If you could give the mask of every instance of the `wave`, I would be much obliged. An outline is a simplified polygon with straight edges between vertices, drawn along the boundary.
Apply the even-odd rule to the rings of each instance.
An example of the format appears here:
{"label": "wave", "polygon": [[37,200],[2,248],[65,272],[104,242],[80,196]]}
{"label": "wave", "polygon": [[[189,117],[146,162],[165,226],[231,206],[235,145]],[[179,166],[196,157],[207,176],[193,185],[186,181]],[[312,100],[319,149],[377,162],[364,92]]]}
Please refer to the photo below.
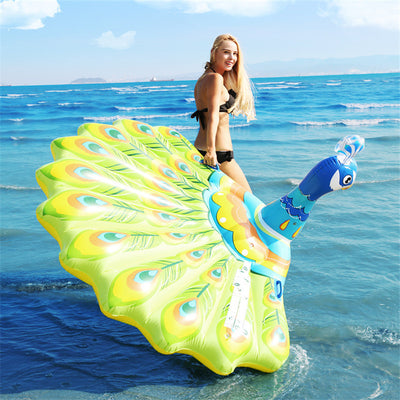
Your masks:
{"label": "wave", "polygon": [[394,178],[390,179],[373,180],[369,181],[357,181],[353,184],[358,185],[367,185],[372,184],[377,185],[375,184],[390,183],[398,183],[400,180],[400,178]]}
{"label": "wave", "polygon": [[7,120],[4,121],[16,122],[20,122],[24,121],[24,118],[11,118]]}
{"label": "wave", "polygon": [[377,108],[396,107],[400,107],[400,103],[368,103],[364,104],[360,103],[348,103],[346,104],[341,104],[337,105],[345,108],[352,109],[366,109]]}
{"label": "wave", "polygon": [[370,327],[362,328],[364,327],[355,327],[351,329],[356,336],[356,337],[362,341],[374,344],[379,344],[395,346],[400,346],[400,334],[391,330],[386,328],[382,328],[374,329]]}
{"label": "wave", "polygon": [[32,96],[38,96],[38,94],[34,93],[30,93],[12,94],[11,93],[9,94],[0,96],[1,99],[17,99]]}
{"label": "wave", "polygon": [[35,107],[40,106],[43,104],[41,103],[32,103],[30,104],[26,104],[27,107]]}
{"label": "wave", "polygon": [[397,135],[387,135],[383,136],[379,136],[371,137],[367,138],[368,142],[371,141],[381,142],[392,141],[399,141],[400,139],[400,137]]}
{"label": "wave", "polygon": [[80,89],[54,89],[50,90],[46,90],[45,93],[62,93],[75,92],[79,92],[82,90]]}
{"label": "wave", "polygon": [[12,185],[0,185],[0,190],[11,191],[37,191],[42,190],[38,187],[28,187]]}
{"label": "wave", "polygon": [[197,125],[193,126],[177,126],[175,125],[170,127],[172,128],[179,132],[181,131],[194,130],[198,131],[198,129],[199,129]]}
{"label": "wave", "polygon": [[[302,179],[298,178],[292,178],[280,179],[270,180],[264,177],[262,177],[263,186],[274,187],[285,187],[289,186],[296,187],[301,183]],[[365,181],[355,181],[354,186],[368,185],[374,185],[386,183],[398,183],[400,180],[400,178],[394,178],[390,179],[381,179]],[[260,178],[260,176],[248,175],[248,179],[255,182]]]}
{"label": "wave", "polygon": [[135,119],[145,119],[164,118],[174,118],[187,117],[191,115],[192,114],[190,111],[189,113],[173,114],[168,115],[164,114],[148,115],[138,116],[134,116]]}
{"label": "wave", "polygon": [[113,91],[119,94],[125,94],[141,92],[147,92],[170,91],[182,91],[182,89],[186,89],[189,85],[184,84],[180,85],[167,85],[169,86],[157,85],[147,86],[143,85],[123,87],[114,87],[97,89],[100,90]]}
{"label": "wave", "polygon": [[116,94],[134,93],[135,93],[139,90],[135,87],[111,87],[107,88],[99,88],[95,90],[104,91],[114,91],[118,93]]}
{"label": "wave", "polygon": [[189,86],[185,84],[180,84],[182,85],[169,85],[165,86],[161,85],[151,86],[138,86],[139,88],[144,89],[156,89],[163,88],[161,89],[176,88],[185,88]]}
{"label": "wave", "polygon": [[[290,351],[289,362],[286,363],[280,370],[274,383],[263,396],[257,396],[257,398],[267,398],[271,400],[275,400],[287,398],[293,398],[293,394],[297,388],[303,386],[311,367],[311,360],[307,353],[307,351],[299,345],[290,345]],[[268,397],[264,397],[266,393]]]}
{"label": "wave", "polygon": [[169,92],[178,91],[182,91],[182,89],[181,88],[177,88],[171,89],[165,87],[155,88],[150,88],[144,87],[140,89],[143,91],[145,91],[150,93],[157,92]]}
{"label": "wave", "polygon": [[120,115],[106,117],[108,116],[92,117],[84,117],[83,119],[85,120],[101,122],[107,122],[114,121],[120,119],[125,119],[144,120],[162,118],[175,118],[186,117],[190,115],[191,115],[190,111],[189,113],[173,114],[168,114],[170,115],[164,114],[145,115],[137,116],[118,116]]}
{"label": "wave", "polygon": [[297,89],[301,87],[297,86],[296,86],[292,84],[287,83],[289,84],[284,84],[275,86],[271,86],[259,87],[258,90],[271,90],[288,89]]}
{"label": "wave", "polygon": [[4,280],[2,281],[1,286],[2,289],[10,289],[15,290],[19,292],[26,292],[30,293],[47,291],[52,290],[77,290],[88,289],[89,285],[79,280],[71,279],[61,279],[53,281],[24,282],[16,282]]}
{"label": "wave", "polygon": [[35,118],[34,114],[31,118],[11,118],[2,121],[13,122],[24,122],[24,124],[37,124],[49,126],[51,123],[56,127],[58,123],[82,123],[83,119],[80,115],[66,114],[57,114],[54,112],[52,112],[42,118],[39,115]]}
{"label": "wave", "polygon": [[231,118],[230,123],[230,128],[236,128],[249,127],[253,125],[253,122],[250,121],[248,122],[244,119],[240,117],[236,118]]}
{"label": "wave", "polygon": [[385,123],[400,123],[400,118],[392,118],[388,119],[382,118],[376,118],[374,119],[364,119],[360,120],[354,119],[346,119],[335,121],[297,121],[289,122],[292,124],[302,126],[364,126],[377,125]]}
{"label": "wave", "polygon": [[[12,135],[8,137],[0,137],[0,141],[3,142],[11,141],[12,142],[44,142],[49,143],[55,138],[53,137],[38,137],[18,136],[14,136]],[[42,131],[36,131],[39,135]],[[30,133],[36,132],[35,131],[31,131],[28,133],[32,134]]]}
{"label": "wave", "polygon": [[159,107],[128,107],[118,106],[114,106],[113,109],[115,109],[119,111],[130,111],[143,110],[154,109],[161,108]]}
{"label": "wave", "polygon": [[271,85],[278,85],[286,83],[284,82],[286,81],[281,81],[277,82],[273,81],[275,82],[263,82],[255,83],[256,86]]}
{"label": "wave", "polygon": [[63,107],[73,107],[73,108],[79,105],[82,105],[86,103],[80,102],[75,102],[71,103],[67,102],[65,103],[58,103],[58,106]]}

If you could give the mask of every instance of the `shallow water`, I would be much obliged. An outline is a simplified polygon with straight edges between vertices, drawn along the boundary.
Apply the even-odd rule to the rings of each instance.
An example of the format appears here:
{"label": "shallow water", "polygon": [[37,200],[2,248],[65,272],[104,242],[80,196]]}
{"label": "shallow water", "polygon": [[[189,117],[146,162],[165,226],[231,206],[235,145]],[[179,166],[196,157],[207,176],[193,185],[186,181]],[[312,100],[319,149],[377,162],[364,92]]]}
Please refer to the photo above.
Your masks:
{"label": "shallow water", "polygon": [[86,122],[110,123],[119,117],[138,119],[153,125],[170,125],[194,141],[198,125],[189,117],[194,108],[193,82],[162,82],[118,84],[9,87],[1,87],[0,189],[1,197],[1,388],[2,398],[149,399],[395,399],[400,390],[399,280],[400,117],[399,74],[365,75],[255,79],[257,120],[249,123],[240,117],[231,120],[235,157],[243,168],[256,195],[267,203],[293,189],[317,161],[332,154],[336,142],[345,135],[358,134],[366,138],[366,149],[356,157],[360,169],[353,189],[324,196],[314,208],[310,221],[292,244],[292,262],[285,288],[285,304],[291,336],[291,355],[282,368],[272,375],[242,368],[226,378],[216,375],[190,356],[180,355],[165,356],[156,352],[135,328],[107,318],[101,314],[92,290],[63,270],[58,261],[58,245],[35,219],[35,208],[46,198],[35,181],[34,170],[52,160],[49,145],[53,138],[75,134],[79,125]]}

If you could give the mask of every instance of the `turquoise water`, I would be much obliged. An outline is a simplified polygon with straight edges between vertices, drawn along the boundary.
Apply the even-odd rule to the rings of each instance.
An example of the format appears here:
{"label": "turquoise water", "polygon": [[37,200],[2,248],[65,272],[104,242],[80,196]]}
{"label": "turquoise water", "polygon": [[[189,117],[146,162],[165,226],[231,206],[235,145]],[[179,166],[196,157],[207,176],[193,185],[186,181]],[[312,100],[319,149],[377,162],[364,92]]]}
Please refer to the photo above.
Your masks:
{"label": "turquoise water", "polygon": [[1,87],[0,187],[1,199],[1,398],[100,399],[396,399],[400,390],[399,268],[400,122],[399,74],[357,75],[255,79],[257,120],[250,123],[241,118],[231,119],[235,156],[245,172],[255,194],[267,203],[292,190],[316,162],[332,154],[336,142],[343,136],[357,134],[366,138],[366,149],[356,157],[359,167],[356,184],[349,190],[324,196],[314,208],[309,221],[292,245],[292,261],[285,289],[285,304],[291,336],[291,355],[285,365],[273,375],[242,368],[226,378],[216,375],[192,358],[184,355],[161,355],[155,351],[135,328],[107,318],[101,314],[92,290],[63,270],[58,261],[58,245],[36,220],[35,209],[45,198],[34,178],[35,169],[52,160],[49,144],[56,137],[74,135],[79,125],[86,122],[110,123],[120,117],[138,119],[153,125],[171,125],[193,142],[198,128],[190,116],[195,107],[192,81],[83,85]]}

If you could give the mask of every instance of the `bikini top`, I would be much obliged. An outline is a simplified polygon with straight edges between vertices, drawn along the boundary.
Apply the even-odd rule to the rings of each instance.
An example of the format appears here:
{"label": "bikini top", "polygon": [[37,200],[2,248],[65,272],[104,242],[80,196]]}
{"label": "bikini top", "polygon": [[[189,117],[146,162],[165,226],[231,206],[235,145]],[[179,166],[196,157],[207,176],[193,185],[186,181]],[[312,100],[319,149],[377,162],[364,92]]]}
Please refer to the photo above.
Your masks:
{"label": "bikini top", "polygon": [[[235,101],[237,95],[235,91],[231,88],[228,92],[229,94],[229,98],[224,104],[220,105],[219,112],[224,112],[228,113],[230,111],[228,111],[233,105]],[[204,113],[208,111],[208,107],[200,110],[196,110],[191,116],[191,118],[196,118],[197,122],[200,118],[200,123],[203,129],[205,129],[205,122],[206,122]]]}

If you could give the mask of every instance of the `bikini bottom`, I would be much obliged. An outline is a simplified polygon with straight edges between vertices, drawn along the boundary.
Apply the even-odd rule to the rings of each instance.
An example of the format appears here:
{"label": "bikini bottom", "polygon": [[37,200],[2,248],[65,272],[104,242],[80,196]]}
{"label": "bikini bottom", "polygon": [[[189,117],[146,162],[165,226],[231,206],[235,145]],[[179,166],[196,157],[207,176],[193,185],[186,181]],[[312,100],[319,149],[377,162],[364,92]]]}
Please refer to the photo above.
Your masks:
{"label": "bikini bottom", "polygon": [[[218,163],[221,164],[226,161],[229,162],[234,159],[234,155],[232,150],[228,151],[216,151],[217,159]],[[203,150],[197,149],[203,157],[205,156],[207,152]]]}

